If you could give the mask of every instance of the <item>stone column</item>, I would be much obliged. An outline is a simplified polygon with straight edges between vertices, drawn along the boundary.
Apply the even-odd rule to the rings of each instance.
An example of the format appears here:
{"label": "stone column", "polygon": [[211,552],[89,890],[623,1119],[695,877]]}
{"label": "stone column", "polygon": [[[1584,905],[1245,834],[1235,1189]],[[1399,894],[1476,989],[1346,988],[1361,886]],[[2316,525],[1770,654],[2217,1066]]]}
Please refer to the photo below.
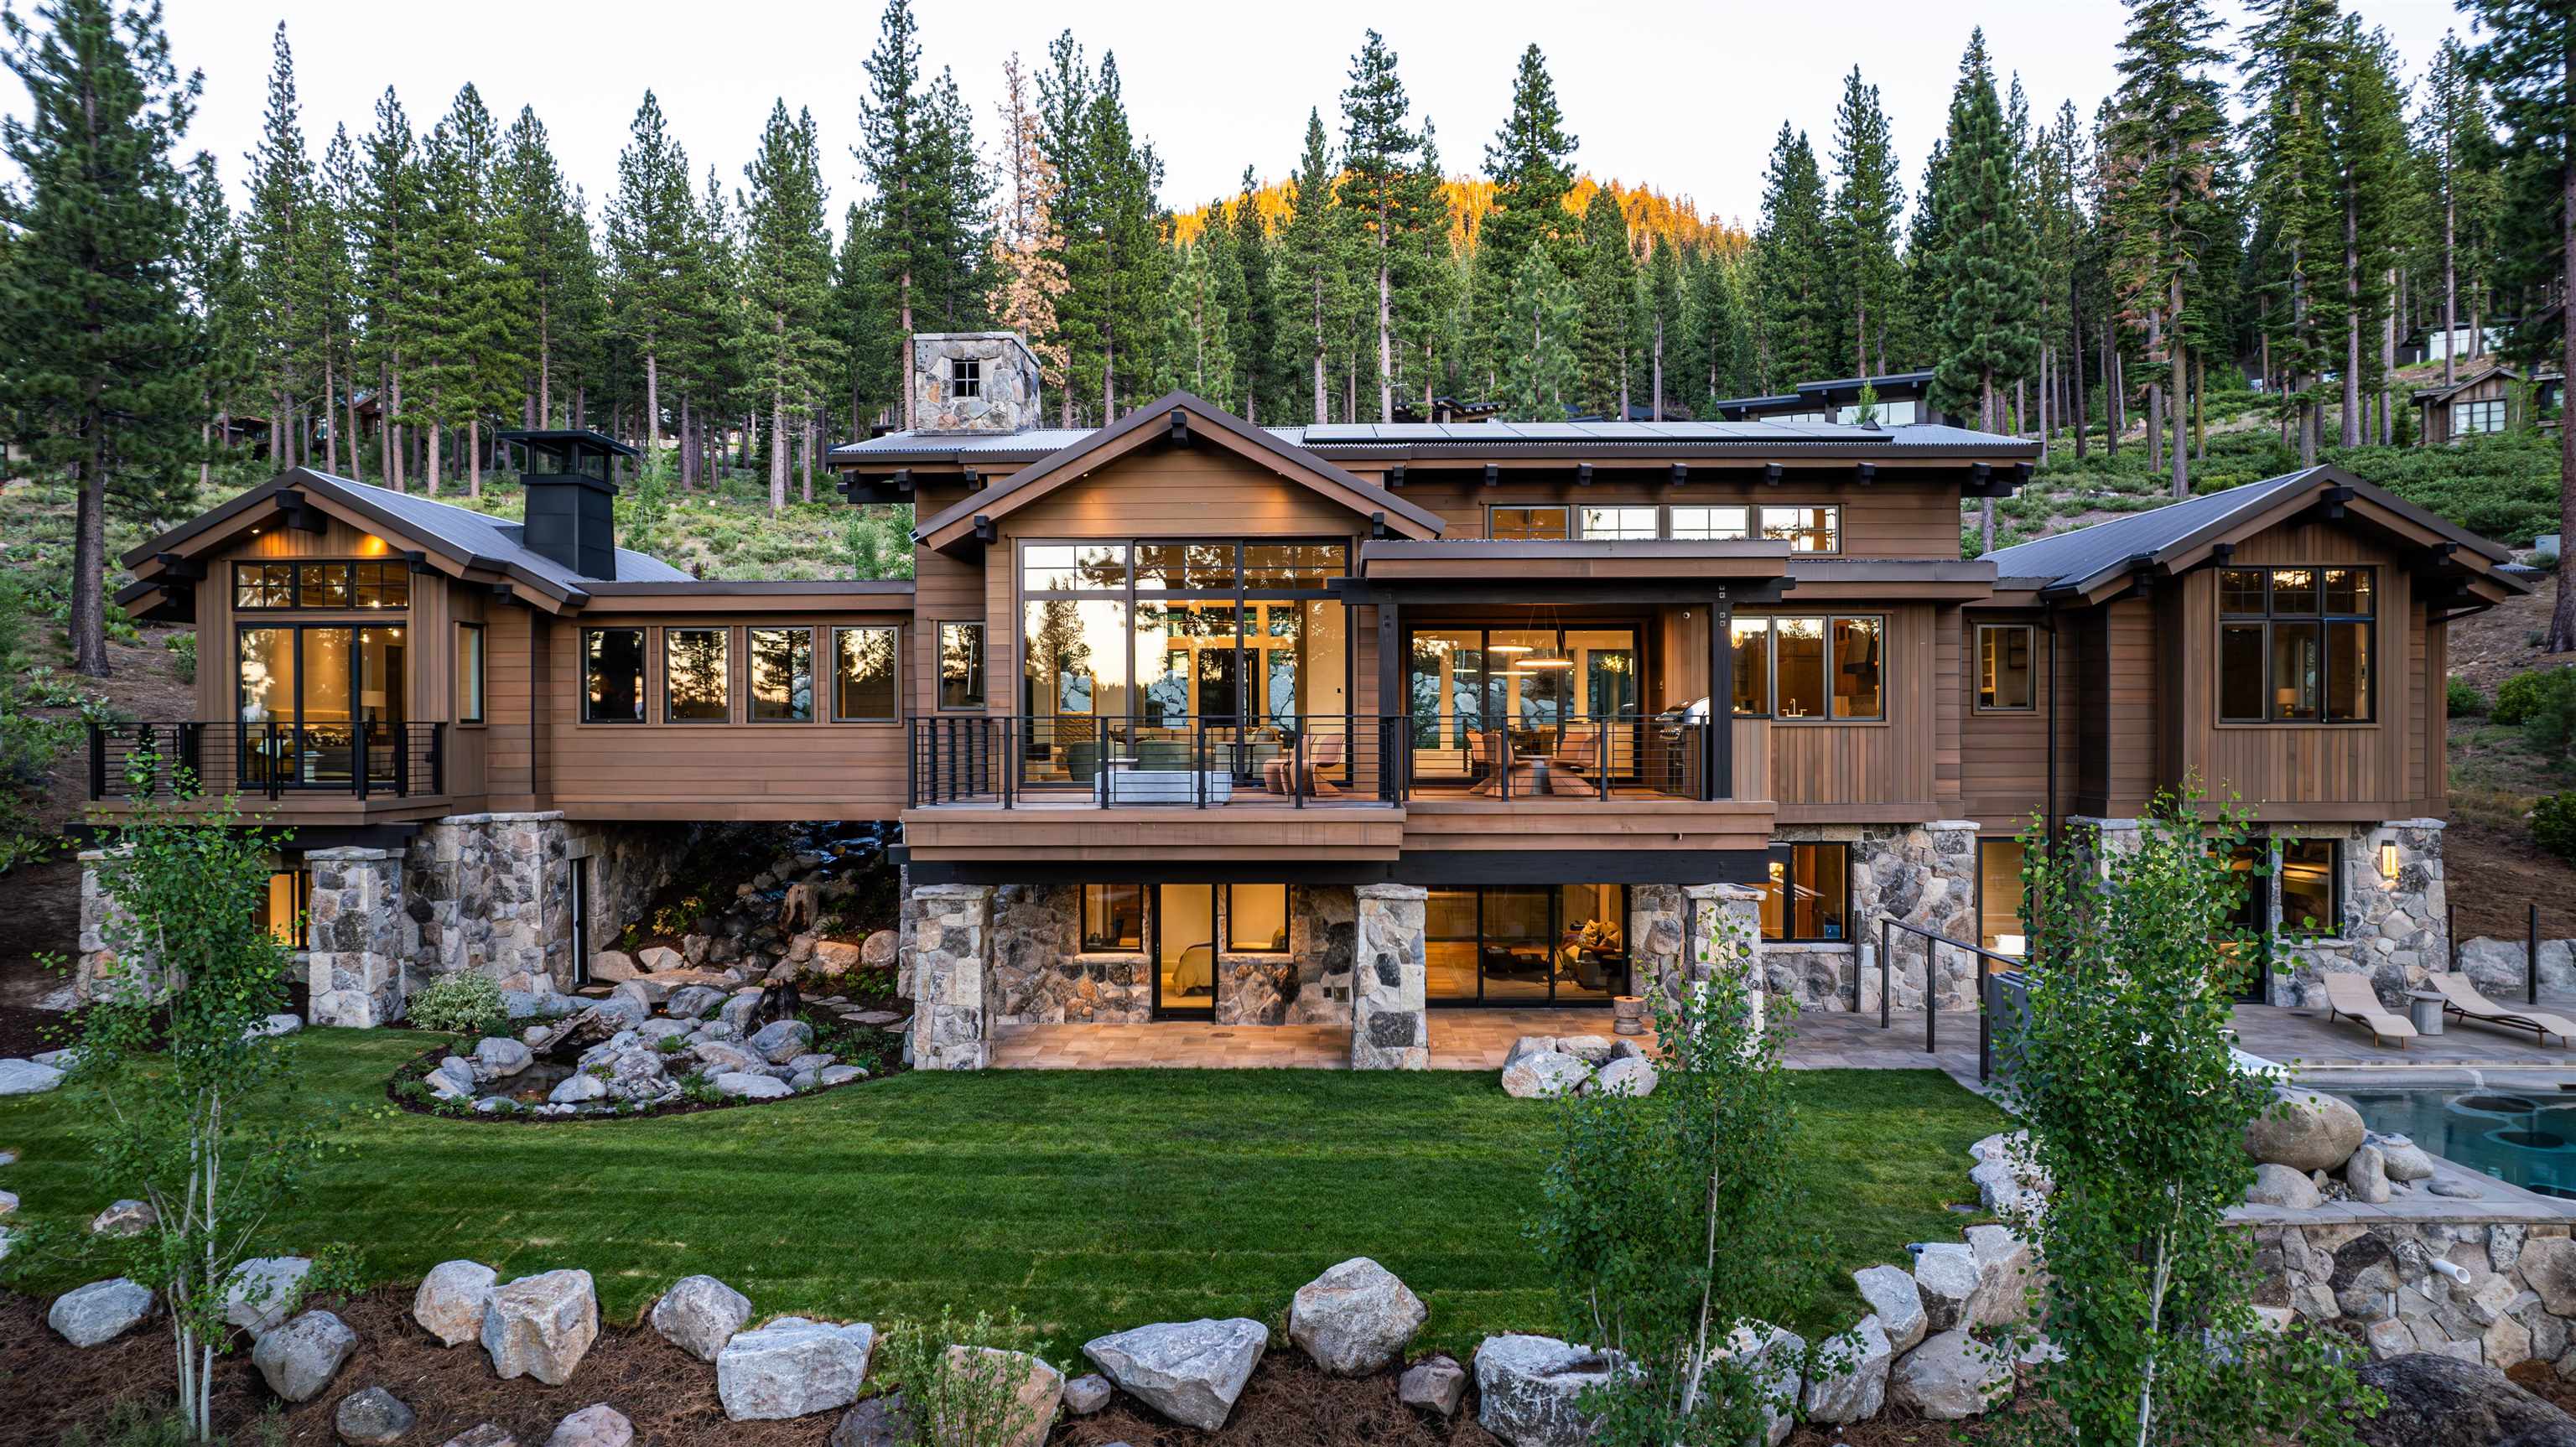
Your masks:
{"label": "stone column", "polygon": [[2082,848],[2089,834],[2094,847],[2097,871],[2107,873],[2107,858],[2112,855],[2135,852],[2142,845],[2142,827],[2139,819],[2090,816],[2069,816],[2065,822],[2071,845]]}
{"label": "stone column", "polygon": [[74,981],[74,997],[79,1004],[90,1004],[129,984],[151,985],[148,961],[132,961],[131,978],[125,977],[128,968],[115,951],[111,936],[129,921],[124,919],[115,899],[101,883],[98,866],[108,858],[104,850],[87,850],[77,856],[82,867],[78,951]]}
{"label": "stone column", "polygon": [[912,1035],[913,1064],[917,1069],[976,1070],[989,1064],[987,989],[990,970],[994,888],[986,885],[941,884],[916,887],[911,896],[917,912],[911,955],[915,1010]]}
{"label": "stone column", "polygon": [[311,1024],[368,1027],[389,1023],[400,1015],[407,989],[402,975],[401,930],[403,906],[399,856],[380,848],[338,848],[307,851],[302,858],[311,875],[308,921],[308,960],[311,991]]}
{"label": "stone column", "polygon": [[1427,889],[1404,884],[1369,884],[1356,888],[1358,956],[1353,974],[1351,1058],[1352,1069],[1428,1069],[1426,929]]}
{"label": "stone column", "polygon": [[1756,1029],[1765,1022],[1765,994],[1759,907],[1763,892],[1751,886],[1719,883],[1683,887],[1690,938],[1685,962],[1656,985],[1677,1002],[1688,988],[1714,978],[1723,959],[1722,950],[1740,951]]}

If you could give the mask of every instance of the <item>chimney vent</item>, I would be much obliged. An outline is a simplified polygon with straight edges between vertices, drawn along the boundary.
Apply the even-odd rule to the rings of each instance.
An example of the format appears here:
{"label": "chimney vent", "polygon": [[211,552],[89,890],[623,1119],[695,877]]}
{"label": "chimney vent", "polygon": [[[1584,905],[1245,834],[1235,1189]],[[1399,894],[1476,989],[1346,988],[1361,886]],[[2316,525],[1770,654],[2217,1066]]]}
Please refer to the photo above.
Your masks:
{"label": "chimney vent", "polygon": [[613,515],[613,458],[638,456],[634,449],[591,430],[514,430],[497,433],[499,440],[522,447],[522,481],[525,491],[523,545],[587,579],[616,579],[616,546]]}
{"label": "chimney vent", "polygon": [[911,339],[907,427],[923,434],[1010,434],[1040,426],[1041,367],[1025,340],[1013,332],[917,334]]}

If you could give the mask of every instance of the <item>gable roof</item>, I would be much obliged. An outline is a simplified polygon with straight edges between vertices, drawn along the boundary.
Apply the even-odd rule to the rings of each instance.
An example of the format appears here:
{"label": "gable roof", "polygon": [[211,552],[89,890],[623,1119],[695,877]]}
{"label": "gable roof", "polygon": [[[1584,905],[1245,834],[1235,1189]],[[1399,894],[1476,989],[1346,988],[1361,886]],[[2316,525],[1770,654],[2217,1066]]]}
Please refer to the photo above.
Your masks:
{"label": "gable roof", "polygon": [[913,537],[935,548],[948,548],[972,536],[977,517],[999,517],[1038,500],[1105,462],[1171,438],[1211,442],[1364,515],[1383,514],[1390,530],[1408,538],[1437,538],[1443,530],[1442,519],[1279,435],[1253,426],[1190,393],[1174,392],[1130,414],[1117,424],[1085,435],[917,525]]}
{"label": "gable roof", "polygon": [[2168,572],[2190,566],[2213,545],[2252,535],[2322,501],[2358,506],[2372,521],[2428,536],[2483,561],[2471,571],[2511,592],[2528,592],[2528,586],[2512,576],[2489,570],[2509,560],[2508,551],[2341,469],[2320,465],[1998,550],[1984,556],[1996,566],[1999,582],[2035,587],[2044,593],[2100,595],[2137,572],[2158,568]]}
{"label": "gable roof", "polygon": [[[161,587],[157,555],[207,548],[268,515],[280,493],[299,493],[349,522],[448,565],[451,573],[479,572],[519,584],[553,605],[585,600],[592,585],[611,581],[593,579],[524,546],[524,526],[417,494],[402,493],[299,466],[127,552],[122,560],[139,578],[117,595],[120,602],[143,596]],[[616,551],[618,582],[693,582],[692,576],[652,556],[620,547]]]}
{"label": "gable roof", "polygon": [[2445,400],[2468,388],[2481,384],[2490,378],[2499,375],[2514,381],[2521,380],[2521,374],[2509,367],[2497,362],[2470,374],[2460,376],[2450,384],[2419,389],[2413,392],[2412,399],[2418,405]]}

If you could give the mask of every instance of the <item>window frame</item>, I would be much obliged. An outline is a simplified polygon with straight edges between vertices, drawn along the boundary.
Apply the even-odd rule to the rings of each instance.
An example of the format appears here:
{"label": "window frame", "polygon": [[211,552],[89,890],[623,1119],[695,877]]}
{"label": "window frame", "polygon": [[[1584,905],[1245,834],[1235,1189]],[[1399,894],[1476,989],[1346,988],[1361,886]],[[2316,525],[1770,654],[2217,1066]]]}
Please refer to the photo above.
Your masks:
{"label": "window frame", "polygon": [[[1295,920],[1295,886],[1284,882],[1268,883],[1257,881],[1229,881],[1224,884],[1219,904],[1222,910],[1223,927],[1218,933],[1225,943],[1219,955],[1284,955],[1292,952]],[[1279,946],[1243,946],[1235,941],[1235,892],[1238,888],[1259,889],[1278,888],[1282,894],[1281,920],[1291,940]]]}
{"label": "window frame", "polygon": [[[1855,610],[1813,613],[1799,611],[1750,613],[1732,616],[1729,623],[1761,619],[1767,622],[1769,641],[1765,663],[1765,696],[1769,711],[1762,714],[1733,714],[1734,718],[1769,718],[1773,723],[1799,726],[1845,724],[1884,724],[1890,721],[1889,705],[1893,684],[1890,668],[1890,614]],[[1831,671],[1831,651],[1836,621],[1873,621],[1879,641],[1880,673],[1878,682],[1879,710],[1873,714],[1836,714]],[[1827,654],[1823,713],[1788,717],[1779,714],[1780,622],[1785,619],[1815,620],[1821,628],[1821,643]],[[1730,638],[1729,657],[1734,653]],[[1731,673],[1728,690],[1732,696]]]}
{"label": "window frame", "polygon": [[[1153,885],[1126,883],[1084,883],[1077,886],[1077,930],[1076,953],[1082,955],[1148,956],[1152,953],[1153,923],[1151,911]],[[1133,947],[1120,944],[1098,946],[1092,945],[1095,891],[1134,890],[1137,896],[1138,941]]]}
{"label": "window frame", "polygon": [[[1486,504],[1484,510],[1484,538],[1490,541],[1528,541],[1535,542],[1568,541],[1576,539],[1576,506],[1564,503],[1541,503],[1503,502]],[[1499,538],[1495,531],[1495,515],[1503,510],[1533,514],[1553,512],[1563,518],[1563,530],[1558,536],[1549,538]]]}
{"label": "window frame", "polygon": [[[1972,711],[1979,713],[2008,714],[2026,714],[2035,712],[2038,706],[2037,626],[2029,623],[1980,623],[1974,625],[1975,657],[1977,676],[1972,688]],[[1988,636],[2014,630],[2024,635],[2024,679],[2025,701],[2019,704],[1990,704],[1982,701],[1987,691],[1986,652]]]}
{"label": "window frame", "polygon": [[981,358],[950,357],[946,396],[951,401],[981,398]]}
{"label": "window frame", "polygon": [[[724,625],[665,625],[660,629],[659,672],[661,679],[661,707],[658,720],[665,726],[682,727],[726,726],[736,721],[735,628]],[[672,715],[672,691],[670,687],[671,649],[674,636],[686,633],[712,633],[724,638],[724,712],[722,718],[684,719]]]}
{"label": "window frame", "polygon": [[[2315,728],[2378,727],[2377,692],[2381,684],[2377,603],[2381,597],[2379,567],[2374,565],[2318,563],[2219,567],[2212,574],[2217,635],[2211,666],[2215,672],[2212,703],[2217,726],[2228,728],[2306,727]],[[2280,716],[2273,676],[2276,633],[2284,626],[2314,629],[2319,651],[2317,710],[2313,716]],[[2226,639],[2232,630],[2259,628],[2261,640],[2260,718],[2227,713]],[[2361,628],[2366,672],[2357,696],[2364,711],[2358,718],[2331,715],[2335,686],[2331,641],[2337,624]],[[2326,575],[2336,571],[2360,573],[2367,581],[2371,607],[2368,613],[2338,613],[2329,608]],[[2283,613],[2276,610],[2276,575],[2285,572],[2313,574],[2317,611]],[[2226,576],[2231,573],[2256,573],[2263,578],[2264,607],[2260,613],[2228,610]]]}
{"label": "window frame", "polygon": [[[817,704],[816,691],[822,677],[816,651],[815,629],[811,625],[767,624],[743,626],[742,631],[742,722],[762,726],[802,726],[823,722],[827,713]],[[765,633],[793,634],[800,632],[806,636],[806,694],[808,699],[806,717],[760,717],[753,673],[754,635]]]}
{"label": "window frame", "polygon": [[[2506,398],[2494,397],[2464,400],[2454,404],[2452,433],[2455,437],[2500,435],[2507,430]],[[2470,426],[2467,420],[2472,417],[2493,422],[2493,426]]]}
{"label": "window frame", "polygon": [[[2343,913],[2345,898],[2342,840],[2329,836],[2275,836],[2269,838],[2268,858],[2270,865],[2267,915],[2272,934],[2321,939],[2342,939],[2345,932]],[[2287,853],[2292,845],[2323,845],[2326,855],[2324,872],[2327,888],[2327,915],[2313,935],[2287,919]]]}
{"label": "window frame", "polygon": [[[488,640],[485,623],[477,621],[460,621],[457,625],[456,667],[454,681],[456,722],[462,726],[482,726],[488,724]],[[469,693],[471,698],[471,713],[467,710]]]}
{"label": "window frame", "polygon": [[[830,707],[828,711],[818,711],[818,719],[826,718],[834,724],[879,725],[902,722],[905,716],[903,678],[904,671],[902,629],[896,624],[830,624],[822,629],[823,639],[828,648]],[[889,712],[882,716],[846,716],[840,711],[842,695],[840,668],[842,634],[855,631],[875,631],[893,635],[890,645],[891,692]],[[823,675],[818,664],[818,683]]]}
{"label": "window frame", "polygon": [[[321,558],[287,557],[281,558],[238,559],[232,562],[232,608],[235,613],[324,612],[381,615],[407,610],[411,605],[410,564],[400,557]],[[248,571],[283,570],[287,602],[243,603],[243,576]],[[306,602],[302,589],[305,570],[313,568],[337,568],[346,602]],[[376,588],[382,590],[389,575],[400,578],[404,599],[399,603],[361,603],[360,598],[359,569],[372,569]],[[256,586],[265,594],[276,587],[264,577]]]}
{"label": "window frame", "polygon": [[[584,725],[624,726],[648,724],[652,717],[652,629],[619,625],[581,628],[578,642],[580,671],[580,722]],[[599,716],[594,713],[594,704],[589,686],[592,656],[591,639],[609,633],[630,633],[639,638],[636,699],[637,709],[633,717]]]}
{"label": "window frame", "polygon": [[1787,866],[1782,882],[1785,888],[1793,891],[1797,884],[1797,860],[1799,851],[1839,850],[1842,858],[1840,906],[1835,912],[1844,932],[1840,937],[1804,936],[1791,932],[1794,913],[1789,898],[1784,894],[1778,906],[1782,932],[1776,936],[1763,932],[1762,943],[1788,945],[1855,945],[1859,943],[1852,933],[1851,843],[1843,841],[1781,841],[1772,844],[1765,849],[1766,867],[1763,889],[1768,887],[1768,863],[1787,855]]}
{"label": "window frame", "polygon": [[[989,708],[989,638],[988,621],[980,619],[936,620],[933,633],[934,713],[983,713]],[[950,629],[973,633],[975,639],[971,666],[964,678],[973,695],[966,702],[952,704],[948,701],[947,636]]]}
{"label": "window frame", "polygon": [[[1599,538],[1604,540],[1623,541],[1662,539],[1670,537],[1670,523],[1668,510],[1660,504],[1600,504],[1575,506],[1571,515],[1575,530],[1572,536],[1583,539]],[[1623,526],[1595,534],[1589,514],[1594,512],[1617,514],[1644,514],[1652,519],[1652,530],[1641,535]]]}

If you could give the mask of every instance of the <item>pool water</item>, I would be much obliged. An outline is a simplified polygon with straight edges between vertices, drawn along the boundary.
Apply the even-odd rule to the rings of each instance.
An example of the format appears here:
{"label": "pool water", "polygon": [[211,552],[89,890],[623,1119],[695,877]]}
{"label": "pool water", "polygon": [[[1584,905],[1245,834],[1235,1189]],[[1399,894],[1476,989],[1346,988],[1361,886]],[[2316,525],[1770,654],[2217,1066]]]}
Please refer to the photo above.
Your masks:
{"label": "pool water", "polygon": [[2464,1167],[2545,1195],[2576,1199],[2576,1091],[2551,1087],[2505,1087],[2417,1089],[2347,1089],[2334,1092],[2353,1102],[2371,1130],[2409,1136],[2420,1147]]}

